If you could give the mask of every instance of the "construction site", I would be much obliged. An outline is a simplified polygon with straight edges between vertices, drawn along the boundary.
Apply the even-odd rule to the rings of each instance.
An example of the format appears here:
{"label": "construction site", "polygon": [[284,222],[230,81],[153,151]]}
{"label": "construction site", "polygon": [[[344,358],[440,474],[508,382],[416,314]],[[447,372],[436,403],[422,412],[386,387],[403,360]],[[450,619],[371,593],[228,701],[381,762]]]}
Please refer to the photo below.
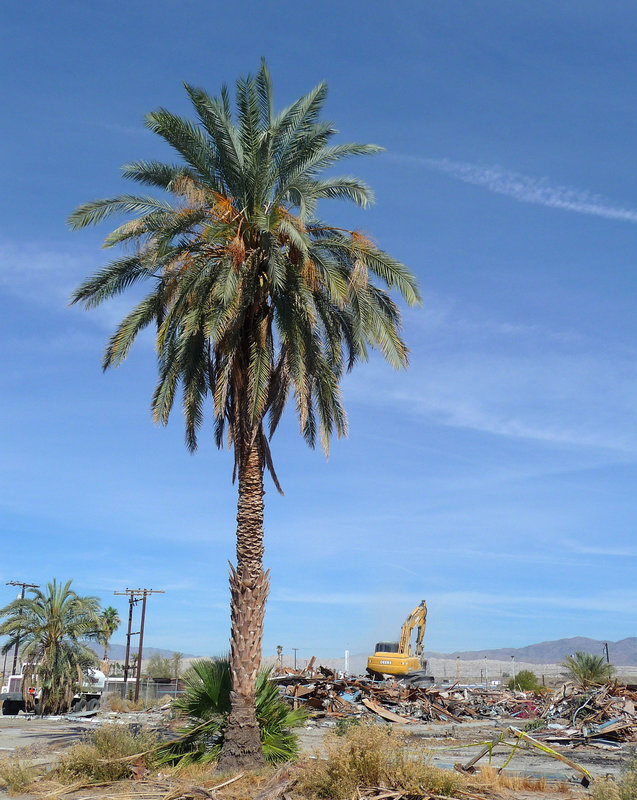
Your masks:
{"label": "construction site", "polygon": [[[129,665],[130,637],[122,677],[91,671],[88,689],[80,689],[65,714],[42,717],[37,711],[37,685],[30,704],[19,699],[29,696],[19,674],[11,677],[1,696],[0,749],[6,760],[0,763],[0,777],[11,792],[13,768],[29,776],[22,789],[39,798],[158,800],[217,798],[301,799],[304,764],[329,760],[338,747],[356,746],[358,736],[373,753],[375,731],[386,730],[387,748],[398,747],[442,775],[455,775],[463,784],[451,796],[478,798],[585,798],[605,780],[619,781],[637,743],[637,683],[632,666],[615,669],[603,683],[580,681],[561,664],[542,664],[511,660],[451,658],[427,658],[424,649],[427,609],[424,599],[405,619],[397,641],[378,642],[367,657],[345,654],[343,659],[297,661],[296,668],[282,652],[263,663],[268,686],[292,714],[300,714],[295,729],[298,767],[277,768],[258,778],[241,773],[223,781],[201,774],[194,783],[191,772],[158,767],[147,755],[179,743],[185,734],[184,697],[192,691],[194,670],[204,661],[185,658],[180,678],[149,678],[149,661],[136,660]],[[118,782],[83,779],[59,782],[71,755],[104,735],[129,737],[133,754],[103,753],[101,764],[118,763]],[[414,793],[369,786],[358,797],[412,800]],[[439,797],[432,792],[418,795],[423,798]],[[110,673],[108,659],[101,667]],[[522,683],[534,679],[532,689]]]}

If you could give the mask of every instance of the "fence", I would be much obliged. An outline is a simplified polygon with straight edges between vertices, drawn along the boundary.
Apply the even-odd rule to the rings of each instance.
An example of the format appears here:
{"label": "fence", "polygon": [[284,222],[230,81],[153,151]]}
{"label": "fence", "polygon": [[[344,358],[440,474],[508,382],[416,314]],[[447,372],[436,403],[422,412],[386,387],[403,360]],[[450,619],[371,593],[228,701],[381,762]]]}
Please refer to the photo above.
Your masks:
{"label": "fence", "polygon": [[[183,694],[183,688],[180,681],[171,680],[167,681],[159,681],[149,678],[141,678],[140,683],[139,697],[148,702],[165,696],[176,697]],[[136,678],[129,678],[125,688],[123,678],[108,678],[105,684],[105,692],[117,694],[123,698],[132,699],[135,692]]]}

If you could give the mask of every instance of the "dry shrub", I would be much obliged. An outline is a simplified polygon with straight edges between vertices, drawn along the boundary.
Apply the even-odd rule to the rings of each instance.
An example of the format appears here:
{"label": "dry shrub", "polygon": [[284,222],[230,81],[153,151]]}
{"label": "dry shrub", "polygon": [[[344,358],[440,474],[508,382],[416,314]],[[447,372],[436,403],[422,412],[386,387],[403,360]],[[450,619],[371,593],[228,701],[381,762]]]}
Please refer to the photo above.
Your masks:
{"label": "dry shrub", "polygon": [[114,712],[121,712],[125,710],[126,701],[116,692],[112,692],[107,694],[105,698],[103,696],[101,706],[104,709],[108,709]]}
{"label": "dry shrub", "polygon": [[0,779],[10,795],[19,794],[23,793],[30,785],[36,777],[36,770],[33,764],[24,760],[17,756],[12,756],[8,758],[0,760]]}
{"label": "dry shrub", "polygon": [[622,800],[618,786],[615,780],[611,778],[602,778],[594,780],[591,792],[591,800]]}
{"label": "dry shrub", "polygon": [[376,787],[401,790],[406,794],[421,794],[425,793],[452,796],[466,783],[458,773],[434,767],[429,763],[426,751],[409,743],[405,734],[388,726],[373,724],[362,724],[350,728],[341,737],[329,732],[324,741],[325,759],[307,760],[301,764],[298,788],[304,796],[337,800],[350,800],[359,788]]}
{"label": "dry shrub", "polygon": [[146,709],[152,707],[155,701],[149,700],[148,705],[142,697],[136,702],[130,699],[123,699],[119,693],[115,692],[108,694],[102,704],[102,709],[108,709],[114,712],[122,712],[141,711]]}
{"label": "dry shrub", "polygon": [[144,754],[156,745],[156,736],[147,732],[133,733],[128,726],[112,724],[98,728],[62,755],[57,771],[58,778],[64,783],[72,783],[78,780],[89,782],[114,781],[129,777],[131,773],[131,762],[123,759],[130,756],[141,754],[139,759],[133,760],[136,766],[150,768],[152,761],[152,754]]}
{"label": "dry shrub", "polygon": [[593,784],[592,791],[592,800],[637,800],[637,748],[631,748],[623,766],[621,777],[618,781],[611,779],[596,779]]}

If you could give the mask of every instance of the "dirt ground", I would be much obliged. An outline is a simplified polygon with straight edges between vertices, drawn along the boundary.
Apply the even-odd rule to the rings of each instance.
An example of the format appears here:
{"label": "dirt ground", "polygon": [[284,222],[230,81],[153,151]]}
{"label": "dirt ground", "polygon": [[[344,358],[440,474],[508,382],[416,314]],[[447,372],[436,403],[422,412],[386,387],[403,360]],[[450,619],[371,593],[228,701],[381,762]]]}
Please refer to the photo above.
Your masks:
{"label": "dirt ground", "polygon": [[[63,717],[54,718],[0,717],[0,757],[18,753],[39,764],[53,765],[60,753],[97,725],[124,722],[128,724],[161,724],[161,714],[139,712],[127,714],[102,714],[93,719],[72,721]],[[456,763],[465,763],[481,749],[470,745],[494,739],[509,723],[516,724],[515,720],[486,720],[461,724],[417,723],[402,726],[407,733],[420,741],[428,749],[433,763],[444,768],[453,768]],[[567,781],[572,788],[571,797],[587,797],[579,782],[579,776],[570,767],[540,752],[519,747],[506,772],[532,777],[544,777],[550,782]],[[585,768],[593,777],[618,776],[628,745],[615,750],[607,751],[591,747],[567,748],[555,748],[561,753]],[[300,730],[300,744],[302,752],[320,753],[325,735],[336,725],[332,719],[311,722]],[[494,754],[492,764],[497,767],[502,765],[510,750],[502,746]],[[564,793],[550,792],[544,795],[520,793],[508,796],[543,798],[564,798]],[[487,763],[486,756],[480,763]]]}
{"label": "dirt ground", "polygon": [[[431,723],[413,723],[401,726],[408,734],[421,741],[431,754],[432,763],[443,768],[453,768],[456,763],[465,763],[481,749],[470,745],[492,740],[510,724],[519,726],[519,720],[505,720],[499,719],[453,724]],[[594,777],[618,777],[625,756],[628,751],[628,744],[609,752],[593,747],[566,748],[554,747],[556,751],[585,768]],[[578,776],[571,768],[557,760],[529,747],[519,747],[507,768],[512,772],[533,776],[544,776],[548,779],[571,781]],[[300,731],[301,748],[306,752],[320,751],[323,738],[331,726],[311,724]],[[496,767],[501,767],[510,753],[510,749],[502,745],[495,749],[491,764]],[[478,763],[487,764],[487,756]]]}

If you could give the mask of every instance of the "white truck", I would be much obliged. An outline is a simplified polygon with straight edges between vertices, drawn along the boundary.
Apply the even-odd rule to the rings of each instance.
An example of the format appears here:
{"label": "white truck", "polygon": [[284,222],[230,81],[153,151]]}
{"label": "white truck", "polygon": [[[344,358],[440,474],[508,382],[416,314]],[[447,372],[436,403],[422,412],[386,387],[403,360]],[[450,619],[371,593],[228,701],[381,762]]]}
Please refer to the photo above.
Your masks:
{"label": "white truck", "polygon": [[[97,709],[100,705],[102,695],[104,691],[106,677],[102,671],[91,668],[82,673],[82,683],[78,691],[73,697],[70,707],[65,711],[72,712],[91,711]],[[0,704],[3,715],[16,715],[21,711],[25,712],[27,707],[23,691],[23,666],[21,674],[9,676],[7,684],[2,686],[0,694]],[[27,694],[31,695],[34,701],[35,713],[38,713],[40,691],[34,686],[27,689]]]}

